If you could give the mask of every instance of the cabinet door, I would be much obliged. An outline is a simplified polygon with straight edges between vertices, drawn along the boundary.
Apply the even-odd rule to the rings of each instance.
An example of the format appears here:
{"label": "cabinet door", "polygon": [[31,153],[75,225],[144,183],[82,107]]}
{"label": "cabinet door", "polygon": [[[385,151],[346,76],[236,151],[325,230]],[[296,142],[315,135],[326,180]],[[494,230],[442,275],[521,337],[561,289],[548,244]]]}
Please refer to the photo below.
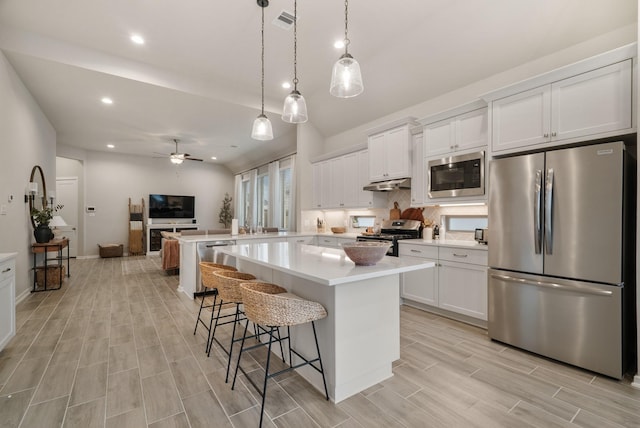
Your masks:
{"label": "cabinet door", "polygon": [[408,126],[404,126],[387,131],[385,146],[386,150],[386,179],[401,178],[406,178],[411,176],[410,152],[411,148],[410,136]]}
{"label": "cabinet door", "polygon": [[15,308],[15,262],[13,260],[0,263],[0,350],[2,350],[15,335],[16,331]]}
{"label": "cabinet door", "polygon": [[330,179],[331,175],[331,165],[329,160],[321,162],[321,187],[321,206],[324,208],[329,207],[330,203],[331,183]]}
{"label": "cabinet door", "polygon": [[317,239],[317,245],[323,247],[327,247],[336,248],[338,247],[337,238],[332,236],[318,236]]}
{"label": "cabinet door", "polygon": [[349,154],[342,157],[342,168],[343,172],[342,177],[342,183],[339,184],[342,189],[343,195],[342,202],[344,207],[358,207],[359,198],[359,194],[362,190],[358,171],[359,161],[357,152]]}
{"label": "cabinet door", "polygon": [[286,242],[300,244],[313,245],[317,245],[317,237],[315,236],[300,236],[296,237],[288,237]]}
{"label": "cabinet door", "polygon": [[424,156],[423,134],[418,134],[413,136],[412,149],[412,169],[411,192],[411,206],[419,206],[423,205],[425,201],[426,175],[426,164]]}
{"label": "cabinet door", "polygon": [[330,160],[330,173],[328,179],[329,186],[328,195],[328,207],[344,207],[344,178],[343,157],[339,157]]}
{"label": "cabinet door", "polygon": [[554,83],[551,88],[552,111],[551,122],[551,139],[558,140],[579,137],[631,128],[631,104],[632,84],[631,59]]}
{"label": "cabinet door", "polygon": [[312,165],[312,178],[313,182],[312,201],[312,208],[322,208],[322,187],[323,185],[321,163],[316,163]]}
{"label": "cabinet door", "polygon": [[376,134],[368,138],[369,160],[369,178],[370,182],[381,181],[386,179],[386,133]]}
{"label": "cabinet door", "polygon": [[372,207],[374,198],[373,194],[374,192],[362,190],[364,186],[370,183],[369,164],[369,152],[366,150],[358,152],[358,207]]}
{"label": "cabinet door", "polygon": [[487,114],[487,108],[482,108],[459,116],[456,121],[456,133],[455,150],[463,150],[486,146],[488,145],[488,136],[487,129],[488,125]]}
{"label": "cabinet door", "polygon": [[538,144],[550,141],[550,111],[551,105],[550,86],[548,85],[493,101],[492,108],[492,148],[493,152]]}
{"label": "cabinet door", "polygon": [[[415,271],[406,272],[401,275],[401,297],[417,302],[434,306],[438,306],[438,273],[436,265],[432,267]],[[424,261],[425,259],[408,256],[403,256],[403,258],[414,259]]]}
{"label": "cabinet door", "polygon": [[438,289],[439,307],[447,310],[483,320],[487,320],[487,268],[482,266],[460,263],[441,261],[438,270]]}
{"label": "cabinet door", "polygon": [[423,137],[425,141],[425,149],[424,153],[426,157],[430,157],[450,153],[453,149],[455,134],[455,130],[454,121],[451,119],[447,119],[442,121],[436,122],[425,126],[423,132]]}

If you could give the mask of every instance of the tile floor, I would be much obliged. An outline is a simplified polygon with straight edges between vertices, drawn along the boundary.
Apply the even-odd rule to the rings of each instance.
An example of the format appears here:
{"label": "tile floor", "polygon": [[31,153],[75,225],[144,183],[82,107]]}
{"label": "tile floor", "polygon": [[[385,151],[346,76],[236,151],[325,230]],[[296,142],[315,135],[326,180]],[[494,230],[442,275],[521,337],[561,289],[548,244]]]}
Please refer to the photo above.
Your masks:
{"label": "tile floor", "polygon": [[[204,329],[192,335],[197,305],[176,291],[177,276],[166,276],[160,269],[159,257],[72,260],[72,277],[67,279],[61,290],[32,294],[17,306],[17,335],[0,354],[0,427],[214,427],[256,427],[259,416],[258,395],[242,381],[233,392],[224,382],[225,360],[216,348],[209,359],[204,353]],[[265,426],[296,427],[640,427],[640,391],[629,386],[629,381],[620,382],[531,355],[489,340],[483,330],[403,306],[401,313],[401,359],[394,364],[395,376],[336,405],[324,400],[322,395],[293,373],[271,382],[267,398]],[[248,375],[260,377],[264,353],[257,352],[247,362]]]}

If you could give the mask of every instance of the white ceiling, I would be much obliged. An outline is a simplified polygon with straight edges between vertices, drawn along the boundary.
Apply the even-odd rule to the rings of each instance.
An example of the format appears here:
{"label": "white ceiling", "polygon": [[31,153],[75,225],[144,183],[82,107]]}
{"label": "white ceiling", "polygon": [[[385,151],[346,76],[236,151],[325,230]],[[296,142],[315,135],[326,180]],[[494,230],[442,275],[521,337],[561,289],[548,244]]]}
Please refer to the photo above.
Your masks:
{"label": "white ceiling", "polygon": [[[182,140],[180,149],[196,157],[231,166],[272,157],[295,149],[295,127],[279,120],[282,103],[288,91],[279,84],[293,79],[292,33],[270,24],[282,10],[293,11],[293,1],[272,0],[265,12],[265,79],[266,111],[274,126],[275,141],[261,142],[250,139],[251,126],[260,109],[260,9],[254,0],[0,0],[0,46],[57,131],[58,143],[85,149],[107,151],[106,143],[114,144],[117,152],[153,156],[153,152],[174,152],[173,137]],[[637,0],[405,0],[399,1],[353,0],[349,3],[350,52],[361,64],[365,86],[363,95],[348,100],[330,97],[328,89],[332,64],[342,53],[331,46],[344,32],[344,2],[336,0],[298,1],[298,65],[299,89],[307,100],[310,121],[326,138],[553,52],[637,22]],[[133,45],[128,36],[138,32],[147,40],[144,46]],[[115,100],[110,107],[99,102],[104,95]]]}

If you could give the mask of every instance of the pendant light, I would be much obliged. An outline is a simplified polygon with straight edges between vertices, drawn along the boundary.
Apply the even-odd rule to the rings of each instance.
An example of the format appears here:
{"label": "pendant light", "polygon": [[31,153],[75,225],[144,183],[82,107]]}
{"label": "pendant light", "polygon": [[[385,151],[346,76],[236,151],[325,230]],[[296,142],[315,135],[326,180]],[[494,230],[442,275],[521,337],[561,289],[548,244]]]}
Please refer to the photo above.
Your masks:
{"label": "pendant light", "polygon": [[297,76],[297,0],[294,0],[294,80],[293,78],[294,88],[290,94],[285,98],[282,117],[282,120],[289,123],[303,123],[308,120],[307,109],[305,99],[297,89],[297,85],[298,81]]}
{"label": "pendant light", "polygon": [[270,121],[264,113],[264,10],[269,4],[268,0],[257,0],[257,4],[261,7],[262,12],[261,29],[261,113],[255,120],[253,124],[251,138],[264,141],[273,139],[273,134],[272,125]]}
{"label": "pendant light", "polygon": [[359,64],[348,52],[348,46],[350,42],[348,35],[348,0],[345,0],[345,33],[344,42],[345,52],[334,65],[332,73],[332,77],[330,87],[330,94],[340,98],[348,98],[356,96],[362,93],[364,88]]}

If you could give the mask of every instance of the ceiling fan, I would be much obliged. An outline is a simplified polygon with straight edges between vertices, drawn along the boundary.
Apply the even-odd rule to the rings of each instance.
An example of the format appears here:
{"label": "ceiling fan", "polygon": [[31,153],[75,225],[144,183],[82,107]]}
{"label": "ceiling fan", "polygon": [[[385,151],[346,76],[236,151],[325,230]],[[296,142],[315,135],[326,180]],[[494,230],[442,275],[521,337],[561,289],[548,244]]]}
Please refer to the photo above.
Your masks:
{"label": "ceiling fan", "polygon": [[[179,140],[177,139],[173,139],[175,146],[175,152],[170,153],[168,156],[171,162],[177,165],[181,164],[185,160],[198,161],[202,162],[204,160],[197,158],[193,158],[189,153],[183,153],[179,152],[178,148],[178,144]],[[161,154],[160,152],[156,154]],[[167,156],[164,153],[163,155]]]}

